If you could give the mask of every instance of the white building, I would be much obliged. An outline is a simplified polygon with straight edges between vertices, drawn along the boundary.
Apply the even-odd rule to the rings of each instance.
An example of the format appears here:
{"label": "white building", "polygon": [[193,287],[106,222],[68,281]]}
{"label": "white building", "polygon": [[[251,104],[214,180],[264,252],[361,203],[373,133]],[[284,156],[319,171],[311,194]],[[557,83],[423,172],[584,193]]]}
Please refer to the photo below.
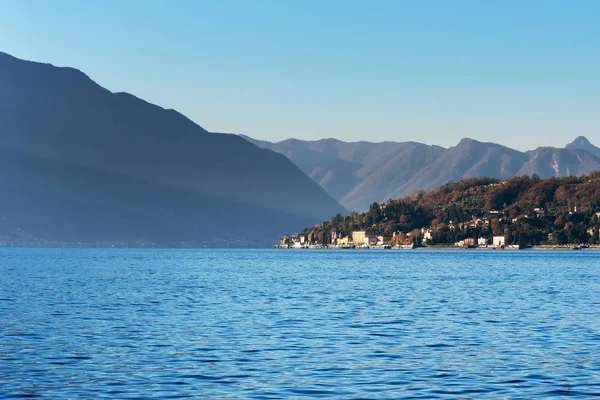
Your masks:
{"label": "white building", "polygon": [[422,235],[423,237],[422,242],[425,243],[432,240],[432,233],[430,229],[428,229],[422,228]]}
{"label": "white building", "polygon": [[478,246],[485,246],[487,245],[487,241],[486,238],[485,238],[481,237],[483,238],[478,238],[478,243],[477,241]]}
{"label": "white building", "polygon": [[505,244],[505,240],[504,236],[494,236],[493,239],[493,245],[496,246],[504,246]]}

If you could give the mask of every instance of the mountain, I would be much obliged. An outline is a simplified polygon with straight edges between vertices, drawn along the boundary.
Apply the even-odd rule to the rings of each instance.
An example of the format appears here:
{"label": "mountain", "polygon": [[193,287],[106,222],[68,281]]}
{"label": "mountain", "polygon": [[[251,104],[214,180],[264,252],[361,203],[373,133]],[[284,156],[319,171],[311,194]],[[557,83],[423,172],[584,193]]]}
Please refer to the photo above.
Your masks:
{"label": "mountain", "polygon": [[468,178],[485,176],[504,179],[511,177],[515,174],[526,159],[526,155],[503,146],[491,143],[484,143],[469,139],[463,139],[459,144],[446,150],[433,161],[426,165],[388,197],[395,198],[404,196],[417,189],[422,190],[427,190],[433,187],[440,186],[449,181],[455,181]]}
{"label": "mountain", "polygon": [[445,150],[440,147],[411,142],[390,142],[374,143],[365,141],[349,143],[334,139],[324,139],[316,141],[305,141],[290,139],[275,143],[257,140],[242,136],[258,146],[278,152],[286,156],[344,206],[349,209],[357,210],[366,208],[371,203],[385,199],[417,171],[428,162],[432,161]]}
{"label": "mountain", "polygon": [[600,158],[600,148],[597,147],[590,143],[587,137],[579,136],[572,142],[566,145],[565,148],[570,149],[580,149],[585,150],[595,156]]}
{"label": "mountain", "polygon": [[272,243],[273,237],[281,232],[319,221],[345,209],[284,156],[266,149],[262,149],[235,135],[210,133],[181,114],[146,102],[128,93],[111,93],[77,70],[21,60],[0,52],[0,167],[0,219],[0,235],[8,237],[18,231],[22,236],[57,242],[148,241],[165,246],[183,242],[220,244],[235,243]]}
{"label": "mountain", "polygon": [[340,203],[352,205],[352,209],[363,209],[378,199],[384,200],[393,197],[397,192],[401,191],[406,182],[439,157],[443,151],[441,147],[423,145],[419,143],[407,142],[386,154],[386,156],[378,159],[374,157],[366,162],[361,172],[364,179],[355,188],[340,199]]}
{"label": "mountain", "polygon": [[543,178],[566,176],[577,176],[586,175],[600,170],[600,159],[596,156],[584,149],[574,147],[564,148],[541,147],[529,152],[528,151],[529,159],[517,173],[517,175],[529,175],[536,174]]}
{"label": "mountain", "polygon": [[416,190],[427,190],[447,182],[476,177],[488,177],[507,179],[515,176],[536,174],[543,178],[553,176],[581,175],[600,170],[600,149],[594,146],[585,137],[580,137],[564,148],[540,148],[526,153],[493,143],[485,143],[470,139],[464,139],[455,146],[447,149],[413,142],[385,142],[381,143],[361,142],[348,143],[333,139],[325,139],[317,141],[304,141],[290,139],[275,143],[261,141],[244,137],[259,146],[279,152],[290,159],[348,209],[359,211],[366,210],[372,203],[405,196]]}
{"label": "mountain", "polygon": [[359,183],[359,178],[354,175],[359,165],[350,161],[345,160],[339,157],[338,153],[333,148],[329,151],[318,151],[311,148],[311,142],[305,142],[293,139],[288,140],[275,144],[263,141],[255,140],[243,135],[244,138],[262,148],[266,148],[284,155],[293,162],[307,175],[327,191],[332,196],[338,198]]}

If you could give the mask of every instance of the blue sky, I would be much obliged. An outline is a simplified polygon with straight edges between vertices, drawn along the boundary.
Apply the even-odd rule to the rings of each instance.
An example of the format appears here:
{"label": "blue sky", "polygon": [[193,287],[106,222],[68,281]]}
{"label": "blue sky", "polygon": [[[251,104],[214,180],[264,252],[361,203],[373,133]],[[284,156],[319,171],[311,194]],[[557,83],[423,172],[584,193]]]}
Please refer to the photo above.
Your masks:
{"label": "blue sky", "polygon": [[449,147],[464,137],[496,142],[524,150],[543,145],[561,146],[582,134],[600,146],[600,1],[508,1],[294,1],[106,0],[102,1],[60,0],[2,0],[0,4],[0,50],[21,58],[78,68],[110,91],[125,91],[166,108],[175,108],[210,131],[242,133],[264,140],[276,141],[291,137],[310,140],[332,136],[347,141],[412,140]]}

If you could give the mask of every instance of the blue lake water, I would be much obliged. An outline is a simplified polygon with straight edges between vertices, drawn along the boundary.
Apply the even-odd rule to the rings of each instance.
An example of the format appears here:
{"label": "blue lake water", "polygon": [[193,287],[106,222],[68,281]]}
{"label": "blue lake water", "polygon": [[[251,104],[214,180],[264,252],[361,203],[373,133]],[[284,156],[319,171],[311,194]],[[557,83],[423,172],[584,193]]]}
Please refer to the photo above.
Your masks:
{"label": "blue lake water", "polygon": [[600,397],[600,252],[484,251],[454,251],[186,250],[0,249],[0,397],[90,398],[188,397],[203,398],[439,398]]}

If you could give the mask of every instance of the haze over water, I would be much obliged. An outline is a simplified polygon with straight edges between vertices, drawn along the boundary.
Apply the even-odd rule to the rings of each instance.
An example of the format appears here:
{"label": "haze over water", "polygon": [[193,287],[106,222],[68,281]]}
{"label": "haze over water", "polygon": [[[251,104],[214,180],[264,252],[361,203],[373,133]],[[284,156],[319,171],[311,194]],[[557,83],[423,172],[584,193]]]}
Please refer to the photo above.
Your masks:
{"label": "haze over water", "polygon": [[83,396],[120,398],[155,397],[269,398],[293,397],[372,398],[425,397],[429,398],[530,397],[568,396],[600,397],[600,252],[489,251],[147,250],[0,249],[0,396],[70,397]]}

